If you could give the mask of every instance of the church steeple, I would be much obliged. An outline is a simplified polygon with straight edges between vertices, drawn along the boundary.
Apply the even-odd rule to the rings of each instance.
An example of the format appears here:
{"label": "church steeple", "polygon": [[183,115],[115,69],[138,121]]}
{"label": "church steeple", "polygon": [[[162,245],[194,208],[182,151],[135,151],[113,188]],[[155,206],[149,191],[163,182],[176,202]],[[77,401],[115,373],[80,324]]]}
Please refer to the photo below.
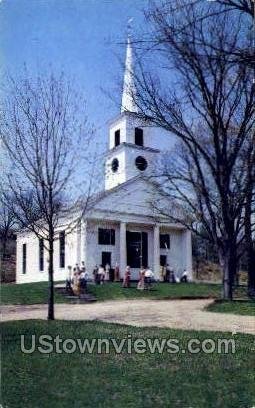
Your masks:
{"label": "church steeple", "polygon": [[159,143],[152,127],[144,124],[143,120],[136,115],[139,111],[135,103],[136,95],[132,49],[132,40],[128,34],[125,64],[123,88],[121,106],[121,112],[114,120],[110,122],[109,137],[109,149],[105,163],[105,189],[108,190],[133,178],[145,172],[147,173],[151,171],[159,153],[158,147]]}
{"label": "church steeple", "polygon": [[134,101],[134,100],[136,96],[136,90],[134,78],[133,56],[132,43],[131,45],[130,35],[128,35],[127,44],[126,55],[124,75],[123,87],[121,107],[121,113],[128,111],[129,112],[137,113],[138,111],[137,107]]}

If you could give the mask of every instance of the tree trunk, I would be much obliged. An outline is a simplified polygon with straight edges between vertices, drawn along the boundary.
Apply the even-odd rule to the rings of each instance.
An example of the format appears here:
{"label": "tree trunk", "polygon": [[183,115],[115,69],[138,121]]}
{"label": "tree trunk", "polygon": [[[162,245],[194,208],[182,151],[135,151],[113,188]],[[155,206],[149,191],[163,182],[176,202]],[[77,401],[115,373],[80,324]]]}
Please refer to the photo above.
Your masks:
{"label": "tree trunk", "polygon": [[248,252],[248,295],[254,297],[255,295],[255,249],[253,244],[252,244]]}
{"label": "tree trunk", "polygon": [[0,266],[1,282],[5,282],[5,277],[4,262],[6,254],[7,244],[7,234],[4,234],[2,240],[2,251],[0,253]]}
{"label": "tree trunk", "polygon": [[2,235],[2,247],[1,256],[4,261],[6,254],[7,256],[7,247],[9,231],[5,231]]}
{"label": "tree trunk", "polygon": [[53,263],[53,258],[54,248],[53,250],[54,241],[53,234],[50,234],[49,241],[49,266],[48,270],[49,274],[49,278],[48,297],[48,320],[54,320],[54,283],[53,274],[54,270]]}
{"label": "tree trunk", "polygon": [[223,282],[223,299],[232,300],[233,298],[233,284],[237,269],[237,265],[236,246],[232,243],[228,245],[228,246],[225,250],[221,250],[220,253],[220,257],[222,270]]}
{"label": "tree trunk", "polygon": [[246,252],[248,263],[247,267],[248,277],[248,293],[251,297],[255,295],[255,249],[253,241],[252,232],[252,206],[253,190],[253,186],[251,181],[249,190],[247,194],[245,208],[245,240]]}

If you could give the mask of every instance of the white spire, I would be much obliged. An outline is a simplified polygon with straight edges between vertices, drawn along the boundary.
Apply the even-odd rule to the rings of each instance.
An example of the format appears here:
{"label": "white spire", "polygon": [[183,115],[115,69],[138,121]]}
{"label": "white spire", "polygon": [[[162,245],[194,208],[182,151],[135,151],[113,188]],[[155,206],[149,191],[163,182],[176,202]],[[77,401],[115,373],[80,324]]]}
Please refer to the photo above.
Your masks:
{"label": "white spire", "polygon": [[130,36],[128,36],[127,43],[126,57],[125,66],[124,77],[123,88],[121,108],[121,113],[126,111],[133,112],[137,113],[138,111],[137,107],[134,101],[134,97],[136,96],[136,91],[134,78],[133,61],[132,51],[132,47],[130,39]]}

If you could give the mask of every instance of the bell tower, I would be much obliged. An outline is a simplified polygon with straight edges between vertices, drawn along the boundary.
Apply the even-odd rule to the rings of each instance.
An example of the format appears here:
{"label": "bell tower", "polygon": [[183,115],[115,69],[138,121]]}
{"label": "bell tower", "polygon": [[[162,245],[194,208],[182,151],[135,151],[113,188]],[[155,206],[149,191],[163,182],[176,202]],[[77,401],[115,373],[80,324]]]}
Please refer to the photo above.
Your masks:
{"label": "bell tower", "polygon": [[105,165],[105,189],[108,190],[138,175],[149,171],[153,165],[159,152],[153,139],[153,128],[137,117],[138,109],[135,103],[136,91],[134,76],[132,45],[128,35],[126,54],[122,98],[120,113],[115,119],[110,122],[109,133],[109,149]]}

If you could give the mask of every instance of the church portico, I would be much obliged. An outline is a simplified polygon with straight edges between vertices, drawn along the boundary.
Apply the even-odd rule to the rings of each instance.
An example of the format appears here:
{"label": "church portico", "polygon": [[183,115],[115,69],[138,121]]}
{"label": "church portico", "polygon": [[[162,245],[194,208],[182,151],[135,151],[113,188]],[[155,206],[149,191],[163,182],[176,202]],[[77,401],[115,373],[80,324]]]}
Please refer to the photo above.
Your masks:
{"label": "church portico", "polygon": [[167,264],[172,265],[178,274],[188,267],[191,258],[187,256],[187,260],[183,254],[188,254],[186,249],[189,244],[189,240],[186,231],[180,228],[173,228],[170,224],[169,226],[151,222],[137,222],[110,220],[106,221],[102,219],[90,219],[83,223],[87,227],[82,229],[81,238],[77,242],[86,243],[85,247],[81,244],[80,253],[85,254],[80,261],[84,260],[89,273],[91,274],[95,266],[108,263],[113,269],[117,263],[120,268],[120,275],[122,278],[127,265],[131,266],[132,274],[132,279],[138,279],[140,266],[150,266],[154,273],[156,279],[160,279],[160,267]]}

